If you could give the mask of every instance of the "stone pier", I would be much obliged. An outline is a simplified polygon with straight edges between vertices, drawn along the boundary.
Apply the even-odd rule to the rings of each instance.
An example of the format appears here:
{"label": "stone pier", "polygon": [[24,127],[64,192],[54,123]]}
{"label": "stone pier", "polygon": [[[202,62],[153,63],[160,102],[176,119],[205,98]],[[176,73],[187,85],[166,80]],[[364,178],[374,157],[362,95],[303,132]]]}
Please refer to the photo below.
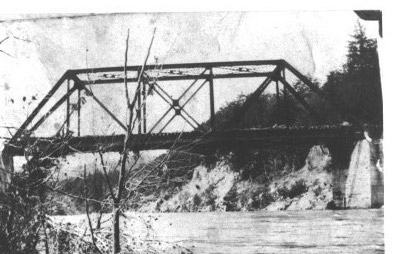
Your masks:
{"label": "stone pier", "polygon": [[337,168],[333,173],[333,187],[334,191],[333,195],[335,204],[337,208],[375,208],[383,206],[384,202],[384,187],[383,164],[382,139],[378,139],[369,141],[365,139],[357,142],[350,156],[349,165],[346,167],[339,164]]}

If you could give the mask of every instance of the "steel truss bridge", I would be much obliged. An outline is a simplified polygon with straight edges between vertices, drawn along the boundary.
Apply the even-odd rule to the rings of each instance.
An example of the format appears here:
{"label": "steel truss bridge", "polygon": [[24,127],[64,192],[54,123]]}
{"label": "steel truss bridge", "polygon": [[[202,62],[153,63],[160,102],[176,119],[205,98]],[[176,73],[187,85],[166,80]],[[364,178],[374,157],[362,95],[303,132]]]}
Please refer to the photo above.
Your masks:
{"label": "steel truss bridge", "polygon": [[[288,76],[300,81],[324,100],[321,90],[295,68],[284,60],[263,60],[257,61],[220,62],[175,64],[98,68],[67,70],[27,118],[6,145],[3,155],[3,161],[8,161],[11,156],[24,155],[32,144],[40,151],[45,153],[49,156],[58,156],[76,152],[94,152],[99,150],[110,151],[121,151],[124,144],[125,135],[93,136],[82,136],[80,132],[81,122],[89,120],[81,116],[82,93],[92,98],[123,130],[127,131],[127,126],[92,91],[90,87],[101,84],[110,85],[127,81],[129,86],[136,87],[132,102],[129,106],[132,110],[134,126],[132,137],[128,145],[129,149],[133,151],[159,149],[169,149],[176,146],[183,147],[221,147],[247,145],[264,146],[270,146],[278,144],[290,144],[327,142],[331,140],[340,140],[347,142],[361,138],[363,133],[359,125],[337,126],[323,125],[323,119],[295,89]],[[295,127],[291,128],[279,127],[255,129],[238,129],[238,125],[252,105],[271,84],[275,84],[277,97],[279,99],[280,88],[291,94],[309,113],[319,125],[308,127]],[[250,78],[263,79],[254,92],[248,96],[241,108],[236,112],[226,125],[226,128],[216,129],[215,99],[214,92],[215,81],[221,79],[241,79]],[[199,123],[195,118],[194,114],[186,110],[186,105],[194,103],[193,99],[200,90],[208,86],[210,118],[205,124]],[[54,137],[36,137],[35,132],[60,106],[66,104],[65,121]],[[165,101],[169,109],[150,127],[147,123],[147,115],[151,112],[147,105],[146,101],[149,94]],[[192,132],[165,133],[165,128],[177,117],[181,118],[193,128]],[[176,98],[166,88],[162,81],[186,81],[188,85],[181,95]],[[48,102],[62,86],[65,92],[45,113],[41,112]],[[77,131],[71,131],[70,123],[73,117],[77,118]],[[70,100],[72,95],[78,97],[76,104],[72,104]],[[334,104],[325,101],[336,111],[341,112]],[[171,115],[168,121],[163,120]]]}

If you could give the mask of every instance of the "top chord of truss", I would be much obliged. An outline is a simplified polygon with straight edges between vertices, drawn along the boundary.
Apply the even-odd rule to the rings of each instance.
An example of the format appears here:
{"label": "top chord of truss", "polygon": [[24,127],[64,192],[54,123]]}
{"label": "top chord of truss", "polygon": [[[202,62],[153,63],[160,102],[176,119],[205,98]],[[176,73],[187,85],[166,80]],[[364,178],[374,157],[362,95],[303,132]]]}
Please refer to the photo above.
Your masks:
{"label": "top chord of truss", "polygon": [[[276,66],[283,64],[285,60],[262,60],[258,61],[245,61],[223,62],[196,63],[176,64],[152,65],[146,65],[144,72],[145,79],[154,79],[160,81],[185,80],[208,79],[241,78],[246,78],[265,77],[270,75]],[[124,66],[118,67],[108,67],[70,70],[69,74],[77,76],[83,84],[99,84],[122,83],[124,82]],[[138,76],[142,66],[128,66],[127,69],[128,82],[137,82]]]}

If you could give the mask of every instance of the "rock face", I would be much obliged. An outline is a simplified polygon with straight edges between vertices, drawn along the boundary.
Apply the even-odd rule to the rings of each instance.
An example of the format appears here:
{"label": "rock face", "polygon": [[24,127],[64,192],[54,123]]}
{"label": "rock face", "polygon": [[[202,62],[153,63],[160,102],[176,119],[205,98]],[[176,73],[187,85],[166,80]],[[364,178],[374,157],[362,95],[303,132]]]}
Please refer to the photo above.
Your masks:
{"label": "rock face", "polygon": [[232,171],[228,165],[224,163],[219,163],[214,169],[208,172],[207,168],[203,166],[199,166],[195,168],[193,176],[190,182],[181,189],[181,191],[171,198],[160,205],[159,210],[163,212],[184,212],[211,211],[226,210],[224,203],[224,198],[234,185],[238,177],[238,174]]}
{"label": "rock face", "polygon": [[[153,197],[154,201],[141,208],[140,211],[173,212],[233,211],[272,210],[318,210],[349,207],[350,208],[362,208],[379,207],[383,205],[383,186],[382,153],[376,148],[375,143],[364,140],[357,143],[352,153],[349,168],[341,170],[338,169],[339,165],[335,162],[330,153],[329,149],[323,146],[313,146],[308,153],[302,167],[298,170],[281,168],[274,171],[281,174],[267,175],[266,164],[259,167],[262,173],[258,173],[254,176],[246,177],[246,172],[228,160],[220,160],[213,167],[199,166],[195,168],[191,178],[177,190],[168,195],[163,195],[159,197]],[[336,201],[340,185],[342,189],[341,195],[342,205],[338,207]],[[340,181],[340,171],[344,180]]]}
{"label": "rock face", "polygon": [[331,163],[331,157],[328,149],[320,146],[314,146],[308,153],[304,167],[299,170],[274,179],[266,184],[260,183],[252,179],[242,180],[243,173],[237,170],[226,161],[219,161],[211,170],[203,165],[195,167],[192,179],[186,184],[174,195],[166,200],[160,198],[148,206],[144,207],[144,211],[177,212],[229,211],[258,210],[264,209],[269,210],[294,210],[317,209],[326,209],[332,201],[332,176],[329,167]]}
{"label": "rock face", "polygon": [[330,206],[333,198],[332,191],[332,175],[328,168],[331,164],[331,157],[328,149],[320,146],[314,146],[311,149],[307,157],[306,162],[304,167],[298,171],[290,174],[274,181],[270,186],[270,194],[276,199],[272,203],[265,208],[265,210],[302,210],[315,209],[320,210],[325,209]]}

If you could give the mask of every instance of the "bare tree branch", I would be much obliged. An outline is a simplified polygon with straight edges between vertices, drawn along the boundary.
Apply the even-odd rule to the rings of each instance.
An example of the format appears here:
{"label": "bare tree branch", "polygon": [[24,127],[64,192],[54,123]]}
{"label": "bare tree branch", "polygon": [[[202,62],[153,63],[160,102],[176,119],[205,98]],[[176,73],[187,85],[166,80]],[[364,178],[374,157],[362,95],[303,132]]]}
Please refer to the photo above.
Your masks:
{"label": "bare tree branch", "polygon": [[0,45],[1,44],[8,39],[9,39],[9,36],[6,37],[0,41]]}
{"label": "bare tree branch", "polygon": [[108,176],[107,170],[104,162],[103,155],[101,151],[99,151],[99,154],[102,167],[105,177],[110,193],[111,196],[114,201],[115,197],[112,186],[110,180]]}
{"label": "bare tree branch", "polygon": [[2,50],[0,50],[0,52],[1,52],[11,57],[15,58],[15,56],[13,56],[6,52]]}
{"label": "bare tree branch", "polygon": [[86,178],[87,178],[86,173],[86,165],[84,165],[84,187],[85,205],[85,209],[89,226],[90,231],[91,235],[92,243],[96,249],[97,251],[101,252],[99,248],[97,247],[94,232],[92,225],[91,218],[90,219],[89,203],[87,199],[88,197],[88,188]]}

